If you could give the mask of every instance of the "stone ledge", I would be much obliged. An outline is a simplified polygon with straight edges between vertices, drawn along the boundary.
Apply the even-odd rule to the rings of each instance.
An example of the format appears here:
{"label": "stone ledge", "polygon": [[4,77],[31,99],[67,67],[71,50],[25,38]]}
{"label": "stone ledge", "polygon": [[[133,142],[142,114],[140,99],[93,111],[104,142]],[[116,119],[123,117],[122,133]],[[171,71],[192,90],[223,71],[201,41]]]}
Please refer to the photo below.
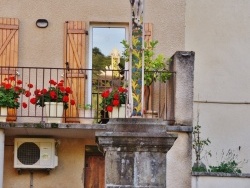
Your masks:
{"label": "stone ledge", "polygon": [[106,126],[102,124],[88,124],[70,123],[27,123],[9,122],[0,122],[0,128],[4,129],[11,128],[33,128],[50,129],[75,129],[100,130],[105,130],[106,128]]}
{"label": "stone ledge", "polygon": [[168,132],[184,132],[191,133],[193,131],[193,127],[191,126],[179,125],[176,125],[172,126],[167,126],[166,129]]}
{"label": "stone ledge", "polygon": [[192,172],[192,176],[204,176],[219,177],[233,177],[246,178],[250,178],[250,173],[231,173],[215,172]]}

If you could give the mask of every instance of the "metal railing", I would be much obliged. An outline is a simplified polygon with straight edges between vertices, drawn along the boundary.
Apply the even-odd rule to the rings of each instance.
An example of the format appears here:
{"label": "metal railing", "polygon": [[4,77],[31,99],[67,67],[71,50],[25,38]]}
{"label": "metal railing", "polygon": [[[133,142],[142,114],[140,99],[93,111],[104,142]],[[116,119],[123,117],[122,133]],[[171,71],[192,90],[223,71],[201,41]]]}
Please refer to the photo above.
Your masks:
{"label": "metal railing", "polygon": [[[72,91],[72,94],[68,94],[68,109],[64,110],[62,116],[63,122],[72,123],[107,123],[110,118],[112,118],[105,109],[101,106],[102,100],[102,93],[106,90],[120,86],[125,86],[128,90],[129,80],[129,75],[128,71],[108,70],[84,69],[47,68],[41,67],[0,67],[0,78],[2,82],[8,82],[7,78],[14,76],[16,82],[12,82],[16,84],[18,80],[22,80],[22,86],[25,91],[18,99],[20,106],[18,109],[8,109],[7,121],[28,122],[46,122],[51,113],[47,114],[46,115],[45,106],[37,104],[32,104],[32,98],[37,98],[36,92],[46,89],[48,91],[50,87],[57,87],[58,85],[54,85],[49,81],[52,80],[57,83],[61,83],[60,86],[63,85],[64,89],[69,87]],[[174,109],[172,104],[174,104],[174,83],[157,81],[144,88],[144,105],[143,118],[161,118],[168,121],[174,121],[173,116],[169,116]],[[127,95],[125,110],[125,114],[120,113],[118,118],[122,117],[129,118],[131,113],[130,104],[131,98]],[[90,117],[88,111],[83,107],[90,106]],[[174,80],[175,75],[173,72],[170,80]],[[154,73],[159,75],[165,73],[160,71]],[[75,104],[74,105],[70,105],[71,100],[74,100]],[[46,97],[42,97],[42,101],[46,101]],[[52,118],[58,118],[56,113]]]}

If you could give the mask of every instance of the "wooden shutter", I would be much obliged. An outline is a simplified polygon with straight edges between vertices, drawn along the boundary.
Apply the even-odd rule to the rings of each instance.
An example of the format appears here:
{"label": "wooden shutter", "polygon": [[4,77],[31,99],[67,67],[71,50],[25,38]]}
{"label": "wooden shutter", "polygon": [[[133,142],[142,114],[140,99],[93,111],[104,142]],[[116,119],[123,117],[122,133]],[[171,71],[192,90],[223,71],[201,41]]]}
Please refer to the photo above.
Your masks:
{"label": "wooden shutter", "polygon": [[149,43],[151,41],[152,41],[153,24],[151,23],[145,23],[144,26],[144,42]]}
{"label": "wooden shutter", "polygon": [[[0,68],[1,79],[2,81],[5,77],[9,77],[11,75],[15,75],[15,68],[3,68],[6,67],[17,67],[18,61],[18,38],[19,20],[15,18],[0,18],[0,62],[1,70]],[[16,121],[16,109],[8,109],[8,114],[7,121]]]}
{"label": "wooden shutter", "polygon": [[[144,23],[144,42],[149,43],[154,39],[152,39],[153,29],[153,24],[151,23]],[[144,90],[144,108],[148,106],[148,109],[145,110],[153,110],[151,109],[152,105],[152,95],[150,95],[150,93],[147,87],[145,87]],[[152,86],[152,85],[148,87],[150,87],[150,91],[152,91]],[[148,104],[146,104],[146,101],[148,97]]]}
{"label": "wooden shutter", "polygon": [[[85,23],[81,21],[68,21],[66,22],[65,23],[65,33],[64,58],[65,66],[69,68],[66,72],[65,74],[66,84],[70,86],[72,88],[73,92],[73,97],[75,101],[76,99],[76,105],[74,106],[69,106],[69,108],[66,113],[66,117],[78,117],[78,113],[77,106],[78,104],[82,104],[84,103],[85,91],[85,86],[86,72],[83,70],[79,71],[75,69],[83,69],[85,68],[85,46],[86,36]],[[67,122],[77,122],[80,120],[69,118],[66,119]]]}

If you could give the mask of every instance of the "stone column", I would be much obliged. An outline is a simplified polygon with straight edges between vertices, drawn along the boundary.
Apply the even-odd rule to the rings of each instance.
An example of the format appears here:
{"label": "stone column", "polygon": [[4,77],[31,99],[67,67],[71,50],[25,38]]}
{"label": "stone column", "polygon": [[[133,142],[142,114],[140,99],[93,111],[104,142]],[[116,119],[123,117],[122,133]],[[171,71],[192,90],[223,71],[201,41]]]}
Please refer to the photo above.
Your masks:
{"label": "stone column", "polygon": [[106,131],[96,132],[96,139],[100,148],[105,154],[105,172],[106,186],[107,188],[120,187],[142,187],[147,188],[151,187],[160,188],[166,187],[166,154],[172,146],[177,137],[175,134],[166,134],[166,124],[160,120],[154,119],[148,119],[133,118],[129,119],[112,119],[107,125]]}
{"label": "stone column", "polygon": [[0,129],[0,188],[4,187],[3,186],[3,179],[4,163],[4,147],[5,137],[4,130],[2,129]]}
{"label": "stone column", "polygon": [[169,86],[167,89],[168,100],[167,103],[167,119],[169,120],[169,124],[173,124],[182,125],[192,126],[193,116],[193,97],[194,75],[194,59],[195,53],[191,51],[178,51],[172,56],[170,64],[170,71],[174,73],[173,77],[169,80]]}

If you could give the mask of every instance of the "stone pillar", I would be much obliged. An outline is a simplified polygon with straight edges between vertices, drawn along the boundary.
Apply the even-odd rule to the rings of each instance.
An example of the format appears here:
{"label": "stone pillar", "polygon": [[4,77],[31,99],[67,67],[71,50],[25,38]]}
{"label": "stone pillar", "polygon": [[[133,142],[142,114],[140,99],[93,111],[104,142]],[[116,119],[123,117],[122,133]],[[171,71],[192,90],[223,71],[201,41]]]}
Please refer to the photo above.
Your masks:
{"label": "stone pillar", "polygon": [[169,124],[173,124],[182,125],[192,126],[193,116],[193,97],[194,75],[194,59],[195,53],[191,51],[178,51],[172,56],[170,64],[170,71],[174,73],[173,77],[169,80],[169,86],[167,89],[168,98],[167,105],[168,112],[167,113],[167,119],[169,120]]}
{"label": "stone pillar", "polygon": [[105,172],[106,186],[107,188],[120,187],[142,187],[147,188],[151,187],[160,188],[166,187],[166,154],[172,146],[177,137],[175,134],[166,134],[166,124],[160,120],[152,119],[130,118],[132,119],[111,119],[107,125],[106,131],[96,132],[96,139],[100,148],[105,154]]}
{"label": "stone pillar", "polygon": [[5,139],[4,130],[2,129],[0,129],[0,188],[4,187],[3,186],[3,179],[4,163],[4,145]]}

